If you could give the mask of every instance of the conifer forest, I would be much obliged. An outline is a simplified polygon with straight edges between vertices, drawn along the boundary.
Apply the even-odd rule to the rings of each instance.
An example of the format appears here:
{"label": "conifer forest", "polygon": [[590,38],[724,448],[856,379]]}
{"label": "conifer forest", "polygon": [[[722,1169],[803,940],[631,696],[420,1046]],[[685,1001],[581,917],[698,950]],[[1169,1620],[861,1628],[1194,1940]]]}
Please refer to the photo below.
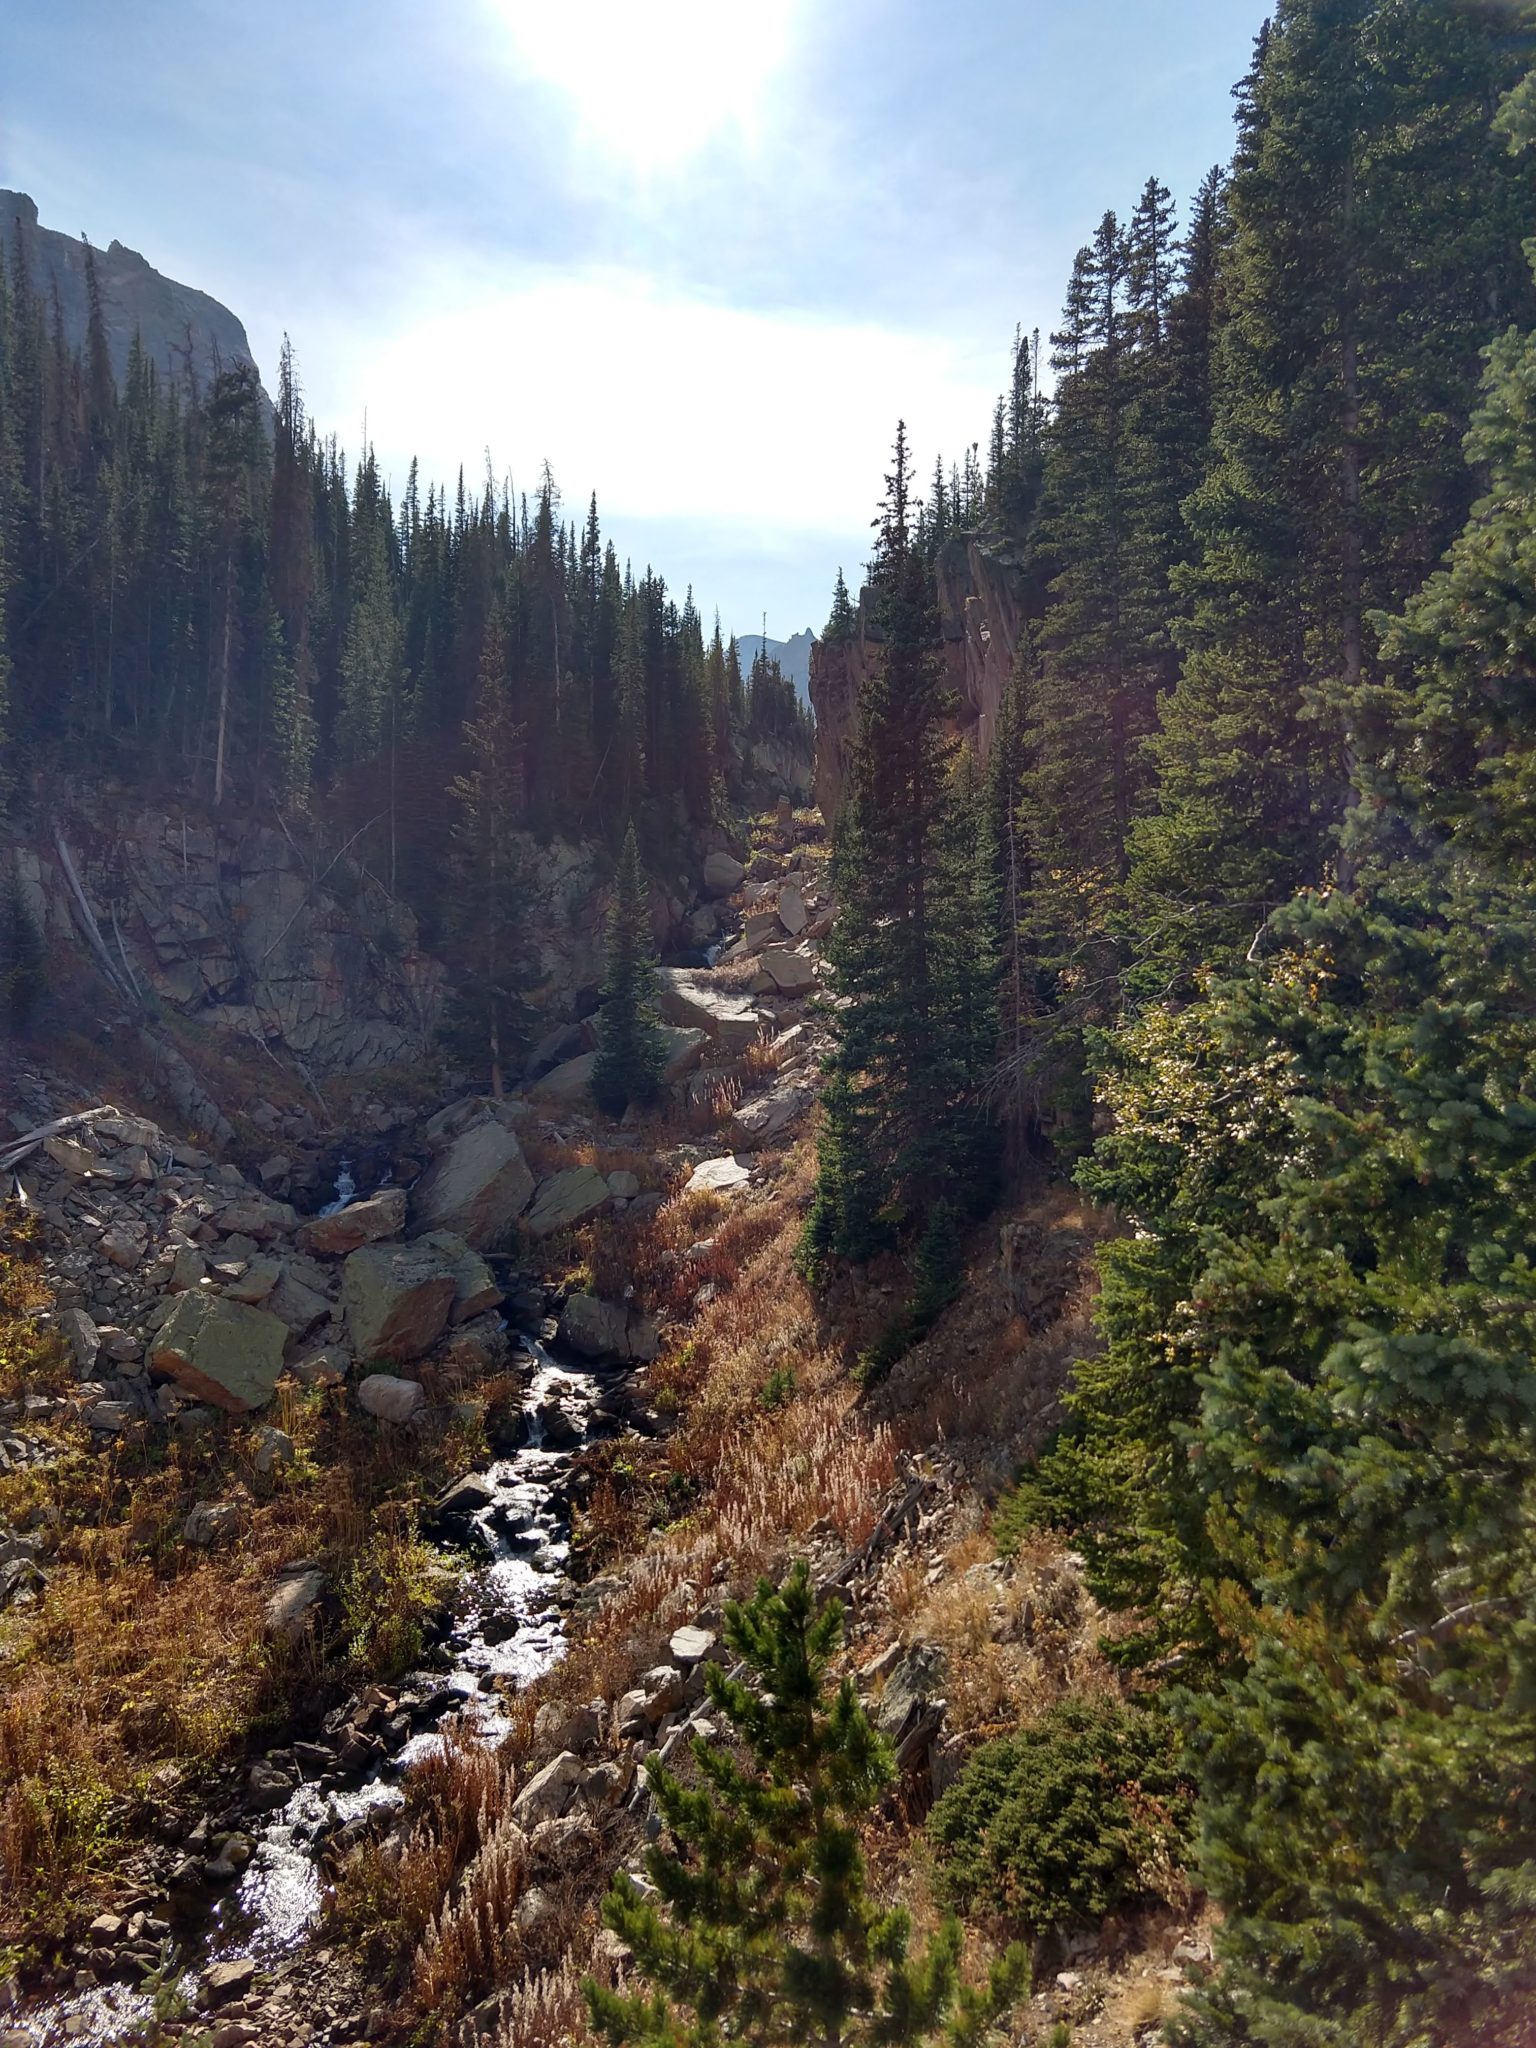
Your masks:
{"label": "conifer forest", "polygon": [[1536,9],[1519,0],[1276,0],[1235,91],[1235,148],[1188,193],[1149,173],[1083,235],[1055,324],[1020,319],[1006,388],[958,461],[919,462],[920,384],[870,485],[869,560],[829,561],[806,701],[774,652],[622,552],[552,474],[386,472],[310,413],[297,334],[267,389],[246,359],[175,368],[142,336],[114,363],[101,252],[78,243],[79,317],[20,219],[0,253],[0,2042],[716,2047],[1527,2048],[1536,2043]]}

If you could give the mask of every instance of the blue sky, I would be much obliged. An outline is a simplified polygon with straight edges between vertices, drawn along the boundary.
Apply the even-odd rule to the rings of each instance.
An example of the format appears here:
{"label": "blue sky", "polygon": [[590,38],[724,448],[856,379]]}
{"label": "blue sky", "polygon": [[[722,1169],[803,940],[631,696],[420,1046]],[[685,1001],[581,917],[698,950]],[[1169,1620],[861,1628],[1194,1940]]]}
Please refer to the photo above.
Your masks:
{"label": "blue sky", "polygon": [[134,0],[6,0],[0,35],[0,183],[32,192],[46,225],[124,242],[237,311],[270,382],[283,331],[292,334],[312,412],[354,452],[366,429],[397,484],[413,451],[429,477],[493,470],[530,489],[546,456],[570,502],[596,489],[605,526],[638,568],[649,560],[733,630],[820,628],[838,565],[856,582],[895,419],[905,413],[922,466],[985,437],[1015,328],[1053,325],[1073,254],[1109,206],[1125,211],[1154,170],[1183,202],[1231,145],[1231,87],[1246,69],[1264,0],[621,0],[417,0]]}

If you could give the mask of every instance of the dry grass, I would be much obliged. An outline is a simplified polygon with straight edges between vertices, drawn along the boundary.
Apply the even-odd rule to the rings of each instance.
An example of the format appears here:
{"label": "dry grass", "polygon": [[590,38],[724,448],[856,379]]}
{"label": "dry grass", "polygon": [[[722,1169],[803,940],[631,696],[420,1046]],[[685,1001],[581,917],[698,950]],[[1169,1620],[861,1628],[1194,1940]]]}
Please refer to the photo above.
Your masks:
{"label": "dry grass", "polygon": [[[53,1939],[69,1914],[110,1891],[115,1860],[167,1786],[243,1751],[254,1729],[279,1727],[321,1688],[387,1663],[421,1605],[421,1553],[412,1539],[417,1501],[485,1452],[479,1432],[460,1424],[410,1439],[382,1431],[335,1400],[284,1386],[279,1416],[298,1446],[295,1463],[268,1476],[255,1473],[253,1426],[230,1421],[200,1439],[157,1441],[140,1426],[99,1451],[77,1424],[62,1432],[57,1463],[4,1481],[0,1512],[15,1514],[22,1500],[56,1532],[44,1599],[0,1618],[0,1939]],[[264,1635],[264,1607],[283,1565],[312,1556],[344,1587],[349,1561],[373,1544],[364,1626],[336,1640],[291,1646]],[[210,1552],[187,1547],[180,1533],[190,1508],[205,1500],[232,1501],[243,1511],[239,1542]],[[0,1271],[0,1330],[14,1330],[17,1304],[33,1299],[13,1260]]]}

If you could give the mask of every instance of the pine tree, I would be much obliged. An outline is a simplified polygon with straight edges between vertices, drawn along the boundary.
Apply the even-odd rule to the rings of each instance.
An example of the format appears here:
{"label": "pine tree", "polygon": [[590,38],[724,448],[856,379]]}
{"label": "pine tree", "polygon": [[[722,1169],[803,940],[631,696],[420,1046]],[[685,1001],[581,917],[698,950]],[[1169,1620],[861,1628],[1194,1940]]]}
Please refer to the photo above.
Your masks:
{"label": "pine tree", "polygon": [[729,2039],[775,2048],[812,2041],[826,2048],[894,2048],[936,2041],[979,2048],[1026,1989],[1027,1959],[1022,1949],[1008,1951],[982,1990],[960,1980],[961,1929],[951,1919],[915,1954],[909,1917],[902,1909],[882,1910],[869,1896],[858,1830],[894,1779],[894,1759],[845,1678],[829,1698],[826,1671],[842,1631],[838,1603],[819,1604],[802,1563],[778,1591],[762,1581],[752,1602],[728,1607],[724,1637],[749,1674],[739,1680],[706,1666],[708,1697],[734,1732],[734,1743],[695,1738],[696,1791],[658,1762],[646,1766],[651,1795],[677,1847],[653,1846],[645,1859],[656,1901],[621,1873],[609,1895],[604,1918],[630,1949],[654,1993],[622,1995],[587,1984],[592,2021],[609,2042],[647,2048],[700,2048]]}
{"label": "pine tree", "polygon": [[606,1114],[620,1117],[630,1105],[646,1105],[658,1095],[665,1064],[665,1049],[658,1022],[656,983],[648,890],[633,822],[627,831],[615,878],[614,895],[608,923],[606,970],[598,1019],[599,1045],[591,1082],[594,1099]]}
{"label": "pine tree", "polygon": [[918,1235],[940,1201],[965,1214],[984,1206],[990,1192],[990,1149],[977,1066],[978,975],[984,977],[992,957],[977,884],[976,846],[957,782],[932,576],[915,538],[904,426],[899,430],[870,580],[881,656],[860,697],[858,734],[848,796],[839,817],[832,869],[841,912],[828,951],[840,1003],[831,1014],[835,1041],[827,1066],[817,1189],[805,1236],[804,1257],[813,1272],[835,1258],[865,1259],[881,1240]]}
{"label": "pine tree", "polygon": [[839,567],[828,621],[822,637],[827,647],[845,644],[855,637],[857,630],[857,612],[851,600],[842,568]]}

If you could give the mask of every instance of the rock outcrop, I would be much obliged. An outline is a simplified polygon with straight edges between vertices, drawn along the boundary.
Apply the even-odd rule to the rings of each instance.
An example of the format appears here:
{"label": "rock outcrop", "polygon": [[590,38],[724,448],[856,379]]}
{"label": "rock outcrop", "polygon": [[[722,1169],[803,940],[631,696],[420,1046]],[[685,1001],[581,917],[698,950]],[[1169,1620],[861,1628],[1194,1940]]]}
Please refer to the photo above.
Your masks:
{"label": "rock outcrop", "polygon": [[[941,548],[935,569],[947,679],[959,707],[958,726],[984,762],[1014,663],[1025,617],[1024,567],[1021,557],[1005,542],[980,535],[953,538]],[[867,588],[860,596],[855,635],[841,643],[818,642],[812,650],[810,692],[817,719],[816,797],[829,828],[836,822],[855,738],[859,690],[879,657],[880,636]]]}

